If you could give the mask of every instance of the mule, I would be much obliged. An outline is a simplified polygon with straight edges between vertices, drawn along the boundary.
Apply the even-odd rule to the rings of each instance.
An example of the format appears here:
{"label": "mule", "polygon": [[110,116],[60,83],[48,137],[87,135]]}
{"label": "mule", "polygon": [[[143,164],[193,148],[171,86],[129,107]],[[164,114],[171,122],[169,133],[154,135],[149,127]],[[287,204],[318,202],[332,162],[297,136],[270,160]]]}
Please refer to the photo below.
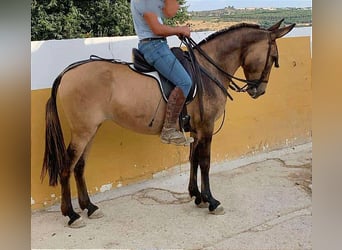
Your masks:
{"label": "mule", "polygon": [[[51,95],[46,105],[46,135],[44,159],[41,175],[42,181],[48,172],[49,178],[49,185],[54,186],[61,185],[61,211],[63,215],[69,217],[68,226],[73,227],[85,226],[80,215],[74,211],[71,201],[70,184],[70,177],[73,172],[77,186],[79,207],[83,210],[87,209],[88,218],[98,218],[104,216],[98,207],[91,202],[87,190],[84,174],[86,159],[92,141],[100,125],[106,120],[111,120],[121,126],[136,132],[153,135],[160,134],[164,121],[166,102],[162,98],[161,91],[153,78],[137,73],[130,68],[130,63],[118,62],[110,62],[106,60],[88,60],[72,64],[67,68],[55,79],[51,91]],[[278,52],[276,40],[282,37],[292,30],[295,24],[280,28],[282,20],[267,29],[261,28],[257,25],[243,23],[221,30],[210,35],[192,48],[193,54],[201,68],[200,77],[202,83],[202,95],[196,95],[192,102],[186,104],[187,111],[190,116],[190,134],[195,140],[190,146],[190,178],[188,188],[190,196],[195,198],[195,204],[199,206],[205,205],[211,213],[222,214],[224,210],[220,203],[211,193],[209,179],[211,145],[215,121],[223,115],[227,101],[228,91],[233,81],[235,72],[241,65],[246,79],[239,79],[247,84],[238,91],[245,91],[253,98],[257,98],[265,93],[272,66],[278,67]],[[59,97],[59,101],[64,111],[71,133],[71,139],[68,147],[65,146],[57,109],[57,89]],[[201,173],[201,186],[200,191],[197,184],[198,166]],[[150,117],[155,117],[152,125]]]}

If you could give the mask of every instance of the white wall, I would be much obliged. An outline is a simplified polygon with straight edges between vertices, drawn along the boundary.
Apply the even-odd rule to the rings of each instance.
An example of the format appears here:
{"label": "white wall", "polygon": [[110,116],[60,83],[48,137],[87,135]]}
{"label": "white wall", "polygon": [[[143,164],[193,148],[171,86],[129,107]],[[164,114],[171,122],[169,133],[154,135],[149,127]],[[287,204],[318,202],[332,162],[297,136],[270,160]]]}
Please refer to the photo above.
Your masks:
{"label": "white wall", "polygon": [[[50,88],[55,78],[69,65],[77,61],[88,59],[92,55],[96,55],[104,58],[117,59],[128,62],[132,62],[131,55],[132,48],[137,47],[138,41],[137,36],[127,36],[123,37],[107,37],[97,38],[75,39],[58,40],[36,41],[31,42],[31,90],[46,88]],[[180,46],[180,41],[176,36],[168,37],[168,42],[169,46]],[[211,32],[201,32],[200,34],[196,34],[193,39],[198,41],[206,37]]]}
{"label": "white wall", "polygon": [[[50,88],[55,78],[69,65],[77,61],[88,59],[92,55],[96,55],[104,58],[117,59],[128,62],[132,62],[131,55],[132,48],[137,47],[138,41],[137,36],[126,36],[124,37],[110,37],[96,38],[76,39],[58,40],[36,41],[31,42],[31,90],[46,88]],[[311,36],[311,27],[307,28],[299,28],[295,29],[288,34],[288,36]],[[207,31],[209,32],[200,32],[192,33],[191,36],[197,43],[213,32]],[[176,36],[168,37],[168,43],[170,47],[179,46],[181,41]]]}
{"label": "white wall", "polygon": [[77,39],[57,40],[37,41],[31,42],[31,89],[50,88],[54,80],[63,69],[74,62],[87,59],[93,54],[106,58],[114,58],[127,61],[131,61],[130,54],[131,48],[137,45],[137,39],[134,35],[130,37],[111,37],[97,38]]}

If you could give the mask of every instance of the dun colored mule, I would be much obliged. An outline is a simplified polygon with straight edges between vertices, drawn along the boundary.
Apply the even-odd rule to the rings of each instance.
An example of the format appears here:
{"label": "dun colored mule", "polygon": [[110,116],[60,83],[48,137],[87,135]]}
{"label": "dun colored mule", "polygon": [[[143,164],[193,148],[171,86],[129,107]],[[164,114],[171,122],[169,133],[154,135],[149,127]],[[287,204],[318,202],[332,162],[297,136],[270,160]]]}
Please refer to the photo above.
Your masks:
{"label": "dun colored mule", "polygon": [[[49,185],[56,186],[60,181],[62,194],[61,207],[62,214],[69,217],[68,225],[72,227],[79,227],[85,225],[80,215],[72,208],[69,179],[73,172],[77,185],[79,206],[82,210],[87,209],[87,213],[90,218],[98,218],[103,215],[99,208],[90,201],[87,190],[84,174],[85,161],[92,141],[100,125],[106,120],[111,120],[121,126],[140,133],[155,135],[160,134],[164,120],[166,105],[164,101],[159,104],[162,95],[158,86],[153,78],[135,72],[129,67],[129,63],[111,62],[103,60],[88,61],[73,63],[57,77],[53,84],[50,97],[46,105],[46,138],[44,159],[41,178],[49,173]],[[210,156],[212,138],[215,121],[223,114],[228,96],[228,89],[233,82],[235,71],[242,66],[246,80],[238,78],[247,84],[238,91],[246,91],[252,98],[256,98],[265,93],[266,88],[273,63],[278,68],[278,53],[276,40],[291,31],[295,24],[286,27],[280,28],[282,20],[266,30],[256,25],[248,24],[240,24],[214,33],[193,47],[193,54],[202,69],[200,75],[202,82],[202,95],[197,95],[193,101],[187,104],[187,111],[190,116],[191,134],[195,141],[190,146],[190,179],[188,189],[190,196],[195,198],[195,203],[199,206],[206,205],[211,213],[223,214],[223,209],[211,193],[209,182]],[[56,103],[58,89],[59,100],[64,110],[71,132],[71,141],[67,148],[64,144]],[[198,165],[201,171],[201,192],[197,184],[197,175]],[[151,117],[155,118],[151,126]]]}

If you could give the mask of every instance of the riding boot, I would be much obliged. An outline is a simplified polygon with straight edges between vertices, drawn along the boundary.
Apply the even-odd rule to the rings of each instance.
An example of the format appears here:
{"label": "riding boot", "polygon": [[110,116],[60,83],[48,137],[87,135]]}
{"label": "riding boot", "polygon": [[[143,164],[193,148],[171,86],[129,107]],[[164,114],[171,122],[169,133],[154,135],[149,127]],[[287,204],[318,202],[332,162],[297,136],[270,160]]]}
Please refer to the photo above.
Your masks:
{"label": "riding boot", "polygon": [[179,145],[188,145],[195,140],[191,137],[187,138],[184,134],[177,129],[177,120],[179,116],[185,102],[186,98],[183,93],[183,92],[179,87],[175,87],[172,91],[169,97],[166,109],[166,113],[163,128],[161,134],[161,140],[163,143]]}

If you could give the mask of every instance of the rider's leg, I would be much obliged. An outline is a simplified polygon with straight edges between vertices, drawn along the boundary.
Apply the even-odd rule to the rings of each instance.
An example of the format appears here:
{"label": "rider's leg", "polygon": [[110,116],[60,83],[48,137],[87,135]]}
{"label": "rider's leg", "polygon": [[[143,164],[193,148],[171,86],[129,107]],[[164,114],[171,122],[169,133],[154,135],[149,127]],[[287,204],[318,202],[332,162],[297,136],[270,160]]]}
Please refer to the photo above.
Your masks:
{"label": "rider's leg", "polygon": [[182,91],[179,87],[175,87],[172,91],[169,97],[167,105],[166,110],[165,118],[163,128],[161,134],[161,141],[164,143],[171,143],[177,145],[188,145],[195,140],[191,137],[187,138],[184,134],[177,129],[177,121],[186,99]]}
{"label": "rider's leg", "polygon": [[171,51],[165,41],[157,41],[159,40],[150,42],[148,45],[139,47],[143,54],[147,62],[154,66],[159,73],[176,85],[176,86],[172,91],[169,97],[166,109],[165,119],[162,132],[161,133],[161,141],[164,143],[170,143],[178,145],[187,145],[194,141],[192,137],[186,138],[184,134],[177,129],[177,120],[185,102],[191,87],[192,83],[190,76]]}

